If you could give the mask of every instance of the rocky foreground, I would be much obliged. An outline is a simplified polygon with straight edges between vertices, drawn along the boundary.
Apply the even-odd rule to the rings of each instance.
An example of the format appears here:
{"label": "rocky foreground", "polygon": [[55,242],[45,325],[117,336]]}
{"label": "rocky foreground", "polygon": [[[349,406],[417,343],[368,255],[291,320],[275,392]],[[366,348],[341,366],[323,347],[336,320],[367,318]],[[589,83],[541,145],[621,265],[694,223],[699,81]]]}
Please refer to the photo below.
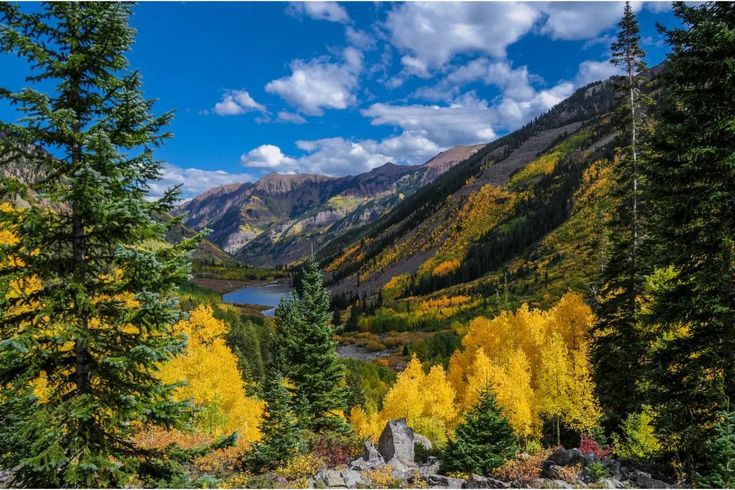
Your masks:
{"label": "rocky foreground", "polygon": [[[522,478],[511,480],[472,475],[465,479],[441,474],[441,463],[436,456],[422,456],[432,452],[432,444],[427,438],[414,432],[406,423],[405,418],[388,422],[379,439],[377,447],[370,442],[365,442],[362,456],[343,467],[321,469],[308,483],[310,487],[319,488],[406,487],[455,488],[670,488],[675,486],[656,479],[648,473],[622,465],[620,461],[609,457],[599,458],[592,454],[584,454],[578,449],[557,449],[538,465],[538,477],[529,480],[527,474]],[[606,475],[602,478],[596,477],[595,472],[603,471]]]}

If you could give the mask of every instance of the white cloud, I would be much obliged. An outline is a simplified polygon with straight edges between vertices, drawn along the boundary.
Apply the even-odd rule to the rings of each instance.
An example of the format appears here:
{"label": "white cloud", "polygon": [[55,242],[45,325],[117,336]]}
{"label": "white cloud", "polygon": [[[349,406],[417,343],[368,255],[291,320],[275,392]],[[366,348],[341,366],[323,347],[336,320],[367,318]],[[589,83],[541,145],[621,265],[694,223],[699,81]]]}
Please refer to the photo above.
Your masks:
{"label": "white cloud", "polygon": [[349,15],[347,14],[346,10],[335,2],[319,1],[303,1],[290,4],[287,10],[290,13],[296,15],[305,15],[313,19],[341,23],[346,23],[350,21]]}
{"label": "white cloud", "polygon": [[419,164],[429,159],[445,148],[422,136],[404,132],[403,134],[378,141],[370,139],[362,140],[349,140],[341,137],[325,138],[313,140],[301,140],[296,142],[297,148],[305,154],[297,158],[283,155],[281,149],[273,145],[263,145],[242,156],[242,163],[247,167],[264,168],[262,153],[272,154],[268,168],[279,173],[312,173],[337,176],[361,174],[389,162],[401,164]]}
{"label": "white cloud", "polygon": [[[548,35],[553,39],[578,40],[593,38],[605,30],[614,26],[619,22],[623,12],[623,2],[550,2],[546,4],[538,4],[541,9],[547,17],[541,28],[541,32]],[[635,11],[640,10],[640,2],[632,2],[632,6]]]}
{"label": "white cloud", "polygon": [[256,148],[241,156],[241,163],[247,167],[258,168],[264,168],[282,171],[293,170],[297,165],[297,161],[284,155],[279,147],[271,144],[265,144]]}
{"label": "white cloud", "polygon": [[266,112],[266,107],[254,100],[246,90],[235,90],[231,91],[226,91],[221,102],[216,103],[213,110],[216,115],[223,116],[239,115],[251,111]]}
{"label": "white cloud", "polygon": [[162,196],[167,189],[177,185],[182,185],[181,194],[181,199],[189,199],[213,187],[227,184],[236,183],[247,182],[255,180],[252,175],[244,173],[229,173],[224,171],[212,170],[206,170],[194,168],[183,168],[170,163],[166,163],[163,168],[161,179],[150,184],[150,197],[155,198]]}
{"label": "white cloud", "polygon": [[504,57],[508,46],[530,31],[540,15],[538,9],[528,4],[509,2],[485,3],[486,2],[448,3],[441,2],[417,3],[410,2],[398,6],[389,13],[386,22],[393,44],[408,55],[401,58],[408,72],[424,76],[429,69],[440,68],[456,54],[472,52],[482,52],[498,58]]}
{"label": "white cloud", "polygon": [[400,127],[414,136],[422,136],[442,146],[486,142],[494,138],[495,134],[491,126],[491,113],[486,101],[479,99],[472,94],[468,94],[447,105],[396,105],[380,103],[374,104],[362,111],[363,115],[372,119],[371,124],[376,125],[387,125]]}
{"label": "white cloud", "polygon": [[325,56],[306,62],[297,59],[291,63],[292,75],[269,82],[266,86],[266,91],[280,96],[287,102],[305,114],[314,115],[323,115],[323,108],[344,109],[352,105],[357,101],[353,92],[357,88],[358,82],[357,76],[362,69],[362,52],[352,47],[343,50],[342,55],[345,61],[340,64],[331,62]]}
{"label": "white cloud", "polygon": [[362,30],[356,29],[351,26],[347,26],[345,33],[347,40],[353,45],[361,49],[365,50],[372,49],[375,45],[375,39],[371,37],[368,33]]}
{"label": "white cloud", "polygon": [[297,113],[293,113],[285,111],[280,111],[277,115],[278,120],[282,122],[288,122],[296,124],[303,124],[307,122],[302,116]]}
{"label": "white cloud", "polygon": [[588,60],[583,62],[579,66],[579,70],[575,81],[577,86],[580,87],[592,82],[609,78],[612,76],[620,74],[620,69],[608,61],[600,61]]}
{"label": "white cloud", "polygon": [[476,81],[481,81],[488,85],[493,85],[501,89],[504,95],[516,99],[529,98],[534,95],[534,90],[529,83],[529,73],[527,67],[514,68],[506,61],[493,62],[485,58],[479,58],[460,67],[448,75],[447,81],[452,84],[463,84]]}

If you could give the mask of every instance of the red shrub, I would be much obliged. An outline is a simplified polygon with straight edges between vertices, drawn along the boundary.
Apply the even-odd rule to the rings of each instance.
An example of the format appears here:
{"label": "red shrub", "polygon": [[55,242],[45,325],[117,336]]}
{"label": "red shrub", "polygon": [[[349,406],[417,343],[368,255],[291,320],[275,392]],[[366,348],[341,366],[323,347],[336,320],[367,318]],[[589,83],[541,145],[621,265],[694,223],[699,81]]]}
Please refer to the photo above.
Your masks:
{"label": "red shrub", "polygon": [[593,454],[597,459],[607,458],[612,454],[612,450],[609,445],[602,447],[600,445],[596,440],[587,434],[582,434],[580,441],[580,445],[579,450],[585,455]]}

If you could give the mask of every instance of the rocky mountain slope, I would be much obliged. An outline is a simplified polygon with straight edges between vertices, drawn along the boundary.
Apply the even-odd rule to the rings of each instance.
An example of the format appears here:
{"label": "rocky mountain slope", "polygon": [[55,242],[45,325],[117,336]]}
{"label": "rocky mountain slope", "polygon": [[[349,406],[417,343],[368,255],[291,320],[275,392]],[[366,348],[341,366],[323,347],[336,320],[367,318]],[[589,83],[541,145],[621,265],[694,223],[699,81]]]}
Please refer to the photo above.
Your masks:
{"label": "rocky mountain slope", "polygon": [[331,275],[333,291],[353,303],[358,296],[395,300],[390,306],[398,311],[401,303],[417,302],[417,298],[461,297],[468,307],[478,307],[477,298],[507,301],[508,296],[539,304],[555,300],[555,290],[560,294],[568,287],[589,289],[603,245],[593,227],[603,219],[606,198],[606,163],[612,156],[613,135],[607,123],[614,97],[613,83],[609,80],[588,85],[528,125],[487,145],[405,200],[372,224],[352,230],[322,247],[322,262]]}
{"label": "rocky mountain slope", "polygon": [[365,173],[354,176],[338,177],[304,174],[288,175],[270,174],[254,183],[232,184],[211,189],[184,204],[177,212],[183,214],[185,225],[196,230],[207,227],[213,230],[210,240],[249,265],[260,266],[281,265],[299,261],[309,253],[312,247],[316,250],[340,234],[375,220],[404,199],[477,151],[481,146],[456,146],[438,155],[425,164],[416,166],[402,166],[389,163]]}

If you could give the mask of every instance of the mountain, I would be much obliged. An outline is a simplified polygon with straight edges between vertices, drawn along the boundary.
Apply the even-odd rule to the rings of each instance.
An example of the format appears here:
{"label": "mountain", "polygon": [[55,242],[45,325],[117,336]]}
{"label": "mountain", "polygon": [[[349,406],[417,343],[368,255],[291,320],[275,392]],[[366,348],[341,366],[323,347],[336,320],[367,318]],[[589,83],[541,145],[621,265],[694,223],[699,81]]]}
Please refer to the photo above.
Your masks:
{"label": "mountain", "polygon": [[[346,232],[321,248],[320,259],[330,275],[331,288],[344,306],[360,299],[363,305],[383,306],[382,313],[392,312],[391,329],[400,329],[402,312],[412,312],[414,328],[418,310],[429,304],[444,304],[443,316],[448,312],[482,308],[493,302],[526,301],[539,305],[548,305],[570,287],[589,292],[593,286],[604,244],[595,227],[603,222],[607,198],[607,163],[612,159],[614,135],[608,123],[614,99],[613,82],[609,80],[586,86],[526,126],[483,147],[423,187],[372,223]],[[447,308],[454,298],[465,306]]]}
{"label": "mountain", "polygon": [[477,151],[483,145],[455,147],[437,155],[423,165],[409,166],[387,163],[368,172],[354,176],[336,177],[307,174],[283,175],[272,173],[254,183],[232,184],[213,188],[185,203],[176,213],[184,215],[184,222],[187,227],[197,230],[207,228],[212,230],[210,240],[249,265],[270,267],[301,261],[312,249],[317,250],[324,244],[341,234],[375,220],[404,199]]}

